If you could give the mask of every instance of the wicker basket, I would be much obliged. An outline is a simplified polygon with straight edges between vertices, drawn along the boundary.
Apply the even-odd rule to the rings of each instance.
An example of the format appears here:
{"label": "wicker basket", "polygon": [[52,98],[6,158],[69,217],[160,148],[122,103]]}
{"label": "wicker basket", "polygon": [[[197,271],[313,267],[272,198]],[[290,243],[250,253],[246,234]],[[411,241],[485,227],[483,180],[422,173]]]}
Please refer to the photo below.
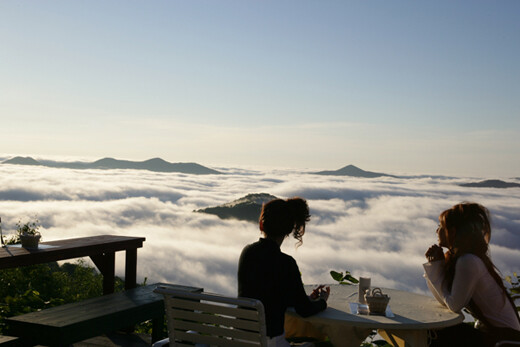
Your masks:
{"label": "wicker basket", "polygon": [[367,290],[365,297],[369,310],[369,313],[374,314],[385,314],[386,308],[390,299],[388,295],[382,293],[381,288],[373,288],[371,292]]}

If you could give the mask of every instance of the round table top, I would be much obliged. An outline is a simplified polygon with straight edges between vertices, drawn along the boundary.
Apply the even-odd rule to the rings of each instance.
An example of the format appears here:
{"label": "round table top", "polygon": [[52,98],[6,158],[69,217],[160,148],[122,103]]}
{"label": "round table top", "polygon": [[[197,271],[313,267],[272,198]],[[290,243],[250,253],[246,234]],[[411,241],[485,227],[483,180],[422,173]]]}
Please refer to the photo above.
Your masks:
{"label": "round table top", "polygon": [[[382,288],[383,293],[390,296],[389,306],[395,317],[388,317],[380,315],[363,315],[351,312],[350,303],[356,303],[358,298],[358,286],[333,284],[331,288],[327,309],[313,316],[304,319],[313,323],[329,324],[340,323],[361,328],[382,329],[432,329],[450,326],[462,322],[464,318],[462,314],[453,312],[440,304],[435,298],[404,291],[392,289]],[[305,288],[309,295],[317,285],[306,285]]]}

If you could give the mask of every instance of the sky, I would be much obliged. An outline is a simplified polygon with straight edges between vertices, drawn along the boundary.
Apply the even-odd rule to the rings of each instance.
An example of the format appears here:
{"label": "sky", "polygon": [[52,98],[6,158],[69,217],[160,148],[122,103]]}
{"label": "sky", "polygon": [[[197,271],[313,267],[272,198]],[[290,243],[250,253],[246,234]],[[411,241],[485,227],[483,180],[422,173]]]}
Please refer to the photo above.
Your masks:
{"label": "sky", "polygon": [[520,40],[520,3],[514,0],[494,1],[379,1],[233,0],[153,1],[54,1],[0,0],[0,154],[42,157],[98,159],[106,156],[137,161],[157,157],[173,162],[195,162],[208,166],[259,166],[274,168],[338,169],[348,164],[378,172],[465,175],[495,178],[520,176]]}
{"label": "sky", "polygon": [[[196,210],[228,203],[251,193],[268,193],[281,198],[300,196],[306,198],[310,209],[311,221],[307,224],[302,246],[295,248],[296,240],[289,238],[282,243],[282,251],[295,257],[305,284],[335,283],[329,274],[330,270],[349,271],[356,277],[367,276],[372,278],[372,286],[405,290],[430,295],[423,276],[424,253],[437,239],[438,215],[460,201],[478,201],[490,210],[492,223],[491,258],[504,277],[520,271],[520,188],[471,188],[458,185],[469,181],[464,178],[430,177],[395,178],[387,177],[371,179],[317,175],[297,170],[253,170],[221,168],[225,175],[195,175],[132,170],[79,170],[0,164],[0,211],[4,236],[13,234],[18,220],[25,222],[37,217],[41,224],[42,241],[107,234],[146,237],[143,247],[138,250],[137,278],[139,283],[167,282],[202,287],[209,291],[236,296],[237,286],[236,278],[239,255],[245,245],[256,241],[260,236],[258,225],[250,222],[220,219],[214,215],[193,212]],[[116,275],[124,277],[124,254],[116,253]]]}

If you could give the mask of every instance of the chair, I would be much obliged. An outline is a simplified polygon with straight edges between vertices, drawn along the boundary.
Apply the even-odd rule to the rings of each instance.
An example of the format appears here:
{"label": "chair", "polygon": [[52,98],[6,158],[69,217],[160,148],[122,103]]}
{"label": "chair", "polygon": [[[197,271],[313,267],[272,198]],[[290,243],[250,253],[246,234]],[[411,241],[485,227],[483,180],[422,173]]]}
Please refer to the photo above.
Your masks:
{"label": "chair", "polygon": [[267,342],[264,307],[259,300],[244,298],[233,298],[205,292],[201,293],[196,293],[162,287],[158,287],[154,292],[163,294],[166,314],[169,338],[155,343],[154,346],[159,346],[169,342],[170,347],[193,346],[203,346],[207,345],[228,347],[244,347],[253,346],[267,347]]}
{"label": "chair", "polygon": [[[511,341],[503,340],[505,341],[500,341],[495,344],[495,347],[508,346],[520,346],[520,342],[516,341]],[[520,299],[520,294],[515,294],[510,296],[512,297],[513,301],[515,301],[519,299]]]}

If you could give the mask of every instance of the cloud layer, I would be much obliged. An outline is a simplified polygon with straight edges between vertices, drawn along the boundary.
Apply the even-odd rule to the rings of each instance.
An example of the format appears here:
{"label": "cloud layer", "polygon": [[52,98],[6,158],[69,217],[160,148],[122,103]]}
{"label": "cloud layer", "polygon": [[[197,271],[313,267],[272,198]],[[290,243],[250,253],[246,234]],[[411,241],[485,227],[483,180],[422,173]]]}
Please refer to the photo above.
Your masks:
{"label": "cloud layer", "polygon": [[[220,220],[216,216],[192,212],[198,209],[230,202],[247,194],[265,192],[281,197],[302,196],[308,200],[312,215],[302,246],[295,249],[295,240],[287,239],[281,248],[297,260],[305,283],[331,283],[330,270],[351,271],[354,276],[371,275],[373,285],[398,288],[420,293],[428,293],[422,274],[425,250],[436,241],[437,218],[440,212],[461,201],[476,201],[488,207],[492,213],[493,227],[491,254],[495,263],[504,275],[520,270],[520,189],[466,188],[457,185],[469,179],[435,177],[362,179],[313,175],[290,171],[217,168],[228,174],[200,176],[171,173],[158,173],[128,170],[77,170],[5,165],[0,165],[0,211],[4,233],[13,233],[17,220],[37,215],[43,226],[43,239],[48,241],[61,238],[108,234],[144,236],[146,241],[138,253],[138,278],[141,282],[146,277],[149,283],[163,281],[204,287],[208,290],[235,295],[237,263],[242,248],[259,237],[258,227],[251,223],[232,220]],[[123,275],[123,254],[117,256],[117,275]]]}

